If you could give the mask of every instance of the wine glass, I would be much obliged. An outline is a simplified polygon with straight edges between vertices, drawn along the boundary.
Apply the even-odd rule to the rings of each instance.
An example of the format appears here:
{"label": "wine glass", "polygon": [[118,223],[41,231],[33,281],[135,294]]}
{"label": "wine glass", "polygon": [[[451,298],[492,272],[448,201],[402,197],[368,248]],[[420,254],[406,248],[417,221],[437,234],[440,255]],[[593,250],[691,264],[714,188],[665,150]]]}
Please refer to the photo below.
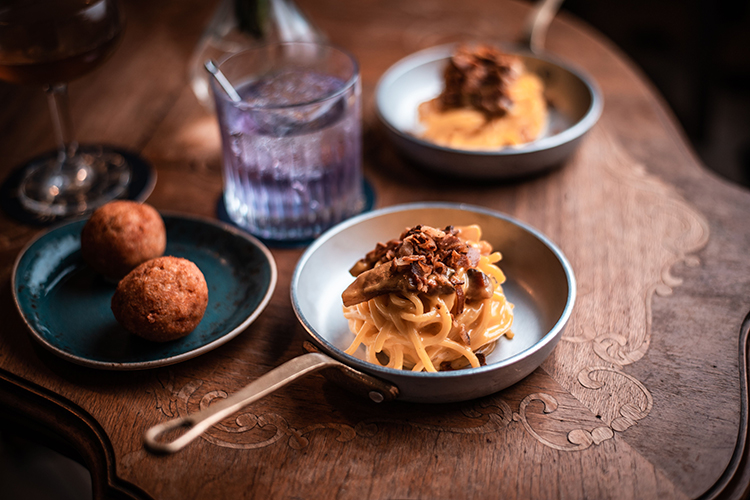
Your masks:
{"label": "wine glass", "polygon": [[116,0],[5,0],[0,7],[0,79],[14,83],[34,83],[43,85],[48,98],[58,150],[25,165],[17,194],[22,208],[40,218],[54,218],[86,213],[126,193],[133,170],[124,157],[118,153],[101,146],[79,146],[74,137],[67,96],[67,82],[88,73],[103,62],[116,48],[123,26],[121,14]]}

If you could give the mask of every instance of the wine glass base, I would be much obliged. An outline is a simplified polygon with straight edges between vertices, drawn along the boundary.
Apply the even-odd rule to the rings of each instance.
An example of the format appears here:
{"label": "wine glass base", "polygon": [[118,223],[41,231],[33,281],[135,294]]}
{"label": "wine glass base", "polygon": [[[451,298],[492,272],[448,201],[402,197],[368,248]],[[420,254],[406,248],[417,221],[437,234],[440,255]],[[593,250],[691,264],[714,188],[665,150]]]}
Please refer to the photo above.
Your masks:
{"label": "wine glass base", "polygon": [[[114,199],[124,199],[144,202],[153,190],[156,182],[156,173],[150,163],[132,152],[115,147],[92,145],[79,146],[78,150],[88,155],[96,156],[103,153],[117,155],[123,159],[129,170],[129,178],[123,189],[119,189],[120,182],[115,183],[116,189],[105,189],[98,201],[86,202],[85,208],[79,201],[78,194],[74,194],[67,199],[57,196],[59,203],[50,205],[47,197],[30,195],[31,191],[26,185],[46,186],[48,195],[50,187],[53,191],[61,187],[54,182],[45,184],[39,181],[39,174],[35,174],[35,167],[57,162],[57,152],[46,153],[16,168],[0,185],[0,207],[9,216],[23,223],[40,226],[46,226],[73,217],[84,215],[94,210],[98,207]],[[74,184],[85,185],[90,181],[75,179]],[[87,169],[85,178],[90,176]]]}
{"label": "wine glass base", "polygon": [[117,153],[103,148],[88,147],[78,149],[76,155],[65,160],[64,166],[60,168],[57,158],[50,158],[30,164],[27,172],[19,187],[19,200],[26,210],[44,216],[68,216],[88,213],[122,195],[126,190],[131,177],[131,169],[123,157]]}

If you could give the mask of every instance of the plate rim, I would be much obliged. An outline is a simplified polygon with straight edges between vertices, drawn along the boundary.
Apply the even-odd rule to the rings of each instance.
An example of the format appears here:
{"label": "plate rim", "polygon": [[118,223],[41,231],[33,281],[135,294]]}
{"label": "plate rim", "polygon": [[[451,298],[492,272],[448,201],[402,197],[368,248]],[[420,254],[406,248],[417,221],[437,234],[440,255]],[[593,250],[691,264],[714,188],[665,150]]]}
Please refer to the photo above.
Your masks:
{"label": "plate rim", "polygon": [[[420,380],[429,379],[444,379],[462,377],[468,377],[498,370],[514,364],[542,350],[549,344],[557,341],[570,320],[577,297],[577,284],[572,266],[558,246],[539,230],[503,212],[472,204],[448,202],[415,202],[389,206],[353,217],[333,227],[321,235],[300,257],[291,279],[290,292],[293,309],[298,320],[310,337],[324,346],[330,354],[349,366],[364,372],[380,376],[391,381],[394,377]],[[554,325],[534,344],[510,357],[497,362],[474,368],[466,368],[459,370],[431,372],[415,372],[379,366],[365,361],[355,356],[346,353],[318,334],[301,313],[295,293],[302,268],[319,247],[335,235],[346,229],[363,221],[391,213],[433,208],[461,210],[488,215],[505,220],[529,232],[548,248],[560,262],[568,284],[568,295],[565,306]]]}
{"label": "plate rim", "polygon": [[47,340],[32,326],[19,301],[17,290],[17,278],[18,268],[25,255],[40,239],[67,226],[80,223],[87,220],[89,216],[80,217],[57,224],[36,234],[18,253],[11,271],[11,285],[14,302],[30,336],[41,346],[61,358],[81,366],[114,371],[137,371],[171,365],[197,357],[222,345],[237,336],[256,320],[268,305],[275,290],[278,279],[277,265],[270,251],[262,242],[252,235],[221,221],[198,215],[159,210],[159,214],[163,217],[185,220],[213,226],[246,240],[261,251],[269,265],[271,271],[266,292],[257,307],[240,324],[217,339],[185,352],[175,355],[149,361],[133,362],[99,361],[66,352]]}

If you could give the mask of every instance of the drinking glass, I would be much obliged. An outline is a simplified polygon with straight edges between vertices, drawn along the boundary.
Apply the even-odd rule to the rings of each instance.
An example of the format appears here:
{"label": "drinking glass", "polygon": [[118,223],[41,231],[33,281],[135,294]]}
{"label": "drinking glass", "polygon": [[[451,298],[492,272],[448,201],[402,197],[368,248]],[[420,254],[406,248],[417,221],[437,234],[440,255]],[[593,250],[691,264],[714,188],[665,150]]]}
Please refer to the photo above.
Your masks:
{"label": "drinking glass", "polygon": [[292,42],[271,44],[230,55],[218,66],[242,99],[235,103],[216,81],[212,81],[223,146],[224,172],[224,200],[229,218],[255,235],[270,240],[302,240],[314,237],[333,225],[362,211],[364,203],[361,164],[361,125],[359,68],[355,58],[334,46],[315,43]]}
{"label": "drinking glass", "polygon": [[122,19],[116,0],[9,0],[0,5],[0,79],[14,83],[34,83],[43,85],[48,98],[58,150],[26,165],[18,193],[21,206],[28,211],[41,217],[62,217],[89,212],[123,194],[127,189],[131,176],[131,168],[120,154],[100,146],[79,146],[74,138],[67,97],[67,82],[88,73],[103,62],[115,49],[122,30]]}

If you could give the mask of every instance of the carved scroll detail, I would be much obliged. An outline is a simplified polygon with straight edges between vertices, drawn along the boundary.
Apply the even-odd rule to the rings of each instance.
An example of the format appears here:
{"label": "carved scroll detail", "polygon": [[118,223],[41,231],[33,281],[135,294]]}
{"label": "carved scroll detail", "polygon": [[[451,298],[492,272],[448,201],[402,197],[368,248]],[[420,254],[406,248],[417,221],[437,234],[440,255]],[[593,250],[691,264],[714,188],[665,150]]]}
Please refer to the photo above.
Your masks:
{"label": "carved scroll detail", "polygon": [[614,368],[606,367],[587,367],[579,372],[578,377],[579,383],[585,387],[593,390],[597,390],[603,388],[605,384],[591,377],[591,374],[598,371],[611,373],[625,378],[635,385],[644,396],[645,403],[641,405],[631,402],[625,403],[619,410],[619,415],[609,424],[614,431],[622,432],[634,425],[649,414],[653,406],[653,399],[650,392],[641,382],[631,375]]}
{"label": "carved scroll detail", "polygon": [[560,451],[578,451],[583,450],[591,446],[591,444],[599,444],[604,440],[612,438],[615,435],[609,427],[598,427],[590,431],[583,429],[577,429],[573,430],[568,433],[568,441],[574,446],[563,446],[553,442],[545,438],[535,431],[527,419],[526,410],[529,404],[535,400],[541,401],[544,405],[543,414],[549,414],[555,412],[558,408],[558,402],[552,395],[541,393],[534,393],[529,395],[520,403],[519,412],[514,415],[514,420],[522,423],[527,432],[544,445]]}
{"label": "carved scroll detail", "polygon": [[[592,390],[599,390],[606,384],[591,375],[597,372],[606,372],[625,378],[643,393],[643,401],[639,404],[627,402],[619,408],[617,417],[608,424],[587,428],[576,428],[567,432],[568,446],[556,443],[546,438],[533,427],[527,415],[527,408],[532,401],[542,401],[544,416],[558,411],[559,403],[554,396],[544,393],[529,394],[520,402],[518,412],[514,412],[506,401],[497,395],[479,400],[461,410],[465,417],[479,421],[478,425],[461,427],[430,424],[413,420],[393,418],[375,418],[362,421],[353,426],[335,423],[319,423],[296,429],[283,417],[275,413],[257,414],[247,411],[238,414],[230,421],[224,421],[202,436],[204,440],[218,446],[236,449],[258,449],[286,441],[287,445],[294,449],[303,449],[309,445],[309,435],[318,430],[337,430],[336,441],[347,442],[359,437],[366,438],[374,436],[382,425],[402,425],[429,432],[464,434],[491,434],[499,432],[515,422],[521,423],[527,432],[545,446],[561,451],[580,451],[613,438],[616,432],[623,432],[648,415],[653,405],[651,394],[640,381],[616,368],[603,366],[586,368],[577,374],[580,384]],[[175,393],[173,376],[170,371],[168,381],[159,381],[160,390],[153,390],[157,408],[168,418],[189,416],[191,403],[201,410],[208,408],[215,400],[227,398],[227,393],[221,390],[199,392],[205,382],[198,380],[189,381]],[[243,441],[240,435],[253,436],[253,441]],[[565,422],[563,418],[555,416],[558,421]]]}
{"label": "carved scroll detail", "polygon": [[[467,418],[480,420],[479,425],[464,427],[447,427],[403,419],[375,418],[362,421],[353,426],[336,423],[319,423],[296,429],[283,417],[275,413],[268,413],[260,415],[247,411],[235,415],[233,420],[221,422],[200,437],[217,446],[236,449],[259,449],[287,440],[288,446],[298,450],[307,447],[309,443],[308,435],[319,430],[334,430],[338,432],[336,440],[340,442],[348,442],[358,436],[366,438],[374,436],[378,431],[380,425],[402,425],[425,431],[442,432],[461,434],[490,434],[495,433],[508,426],[513,420],[513,412],[507,402],[496,396],[476,401],[473,405],[463,408],[462,412]],[[158,386],[152,392],[158,410],[168,418],[185,417],[191,414],[190,403],[198,403],[199,410],[207,409],[216,399],[224,399],[229,395],[223,390],[213,390],[200,394],[199,390],[205,382],[198,380],[188,381],[176,394],[173,373],[169,371],[167,380],[158,380]],[[263,439],[243,442],[240,435],[258,434]]]}
{"label": "carved scroll detail", "polygon": [[[707,244],[710,232],[707,220],[684,200],[675,189],[648,172],[647,168],[629,155],[613,137],[600,131],[601,144],[605,144],[613,161],[597,162],[597,166],[620,186],[624,187],[625,191],[610,190],[614,193],[637,200],[630,205],[642,207],[638,210],[622,214],[615,224],[621,224],[625,229],[622,234],[639,227],[653,227],[653,234],[662,234],[662,239],[654,244],[650,240],[646,246],[632,246],[630,252],[643,252],[643,267],[656,266],[651,272],[645,274],[651,281],[642,284],[642,308],[643,320],[642,327],[626,331],[585,331],[562,337],[562,341],[580,343],[591,342],[594,353],[603,360],[620,367],[634,363],[643,357],[650,346],[652,318],[652,302],[655,295],[666,297],[673,293],[674,288],[682,284],[682,279],[673,275],[672,270],[678,263],[692,267],[699,266],[699,260],[694,254]],[[610,242],[614,248],[629,244],[629,239]]]}
{"label": "carved scroll detail", "polygon": [[[350,441],[358,435],[372,435],[374,430],[365,423],[359,424],[356,429],[348,425],[335,423],[315,424],[300,428],[292,427],[285,418],[275,413],[270,413],[259,415],[246,411],[235,415],[231,422],[223,421],[201,436],[205,440],[218,446],[237,449],[255,449],[267,447],[288,438],[288,445],[295,449],[302,449],[309,445],[308,435],[319,430],[333,430],[339,432],[335,439],[340,442]],[[199,390],[205,383],[201,380],[193,380],[188,382],[175,394],[174,375],[169,371],[167,380],[158,380],[158,386],[152,392],[158,409],[168,418],[185,417],[190,415],[190,403],[195,403],[199,396],[199,410],[207,409],[216,399],[225,399],[228,395],[224,390],[209,391],[200,395]],[[237,438],[242,435],[253,436],[254,440],[243,441]]]}
{"label": "carved scroll detail", "polygon": [[[561,347],[568,353],[575,353],[577,362],[556,373],[562,374],[561,383],[591,410],[609,416],[608,431],[600,429],[577,429],[567,434],[570,446],[551,443],[557,449],[574,450],[589,447],[628,429],[649,414],[654,403],[650,392],[639,380],[622,371],[623,367],[636,363],[645,356],[651,344],[654,300],[658,297],[669,297],[684,281],[672,272],[680,264],[691,267],[701,264],[695,253],[708,244],[710,228],[704,216],[687,203],[676,189],[649,172],[645,165],[633,158],[617,140],[603,129],[594,130],[599,140],[579,165],[576,175],[591,182],[595,179],[602,190],[595,196],[581,201],[574,213],[595,213],[596,208],[618,203],[631,209],[597,213],[597,217],[581,218],[578,223],[582,230],[605,234],[612,253],[609,259],[619,259],[620,265],[633,269],[629,274],[610,273],[611,268],[582,268],[579,277],[579,300],[567,335],[562,337]],[[595,372],[613,374],[628,381],[609,388],[611,398],[594,397],[586,392],[600,390],[602,386]],[[544,437],[525,423],[526,428],[542,443]],[[603,309],[611,311],[610,319],[600,314]],[[598,161],[605,151],[609,161]],[[554,405],[548,401],[546,406],[554,411]]]}
{"label": "carved scroll detail", "polygon": [[540,401],[544,404],[543,415],[551,414],[558,410],[559,403],[553,396],[543,393],[536,393],[526,396],[520,404],[518,413],[514,414],[513,419],[522,423],[527,432],[544,445],[560,451],[578,451],[586,449],[593,445],[598,445],[607,440],[614,438],[616,432],[623,432],[648,415],[653,407],[653,400],[651,394],[642,383],[630,375],[616,369],[608,367],[588,367],[578,373],[578,380],[583,386],[593,390],[597,390],[603,388],[605,384],[591,377],[592,373],[600,371],[607,372],[624,377],[636,386],[643,394],[645,402],[639,405],[632,402],[627,402],[618,409],[618,416],[611,421],[608,426],[599,426],[589,429],[580,428],[571,430],[567,433],[567,439],[571,446],[558,444],[544,437],[533,428],[527,417],[527,407],[533,401]]}
{"label": "carved scroll detail", "polygon": [[670,252],[671,256],[662,266],[658,281],[648,286],[644,295],[645,320],[645,334],[633,343],[633,335],[627,336],[612,332],[607,332],[597,335],[593,340],[593,350],[601,359],[621,367],[634,363],[643,357],[650,346],[652,319],[652,304],[654,295],[665,297],[672,295],[674,288],[682,284],[683,280],[673,275],[671,270],[679,263],[692,267],[699,266],[699,259],[690,253],[697,251],[706,245],[709,235],[708,222],[684,202],[674,199],[660,199],[660,203],[654,210],[658,209],[660,216],[676,221],[677,233],[669,235],[661,242],[662,246]]}

